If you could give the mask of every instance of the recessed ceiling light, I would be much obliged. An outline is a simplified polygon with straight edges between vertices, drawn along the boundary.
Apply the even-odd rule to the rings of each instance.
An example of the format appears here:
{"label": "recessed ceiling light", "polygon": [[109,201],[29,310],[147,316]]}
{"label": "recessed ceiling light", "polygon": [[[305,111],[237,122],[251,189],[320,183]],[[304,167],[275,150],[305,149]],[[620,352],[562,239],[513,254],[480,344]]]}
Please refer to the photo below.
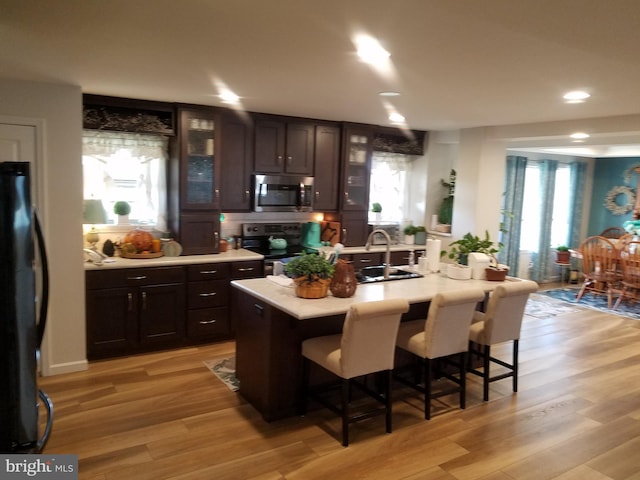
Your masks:
{"label": "recessed ceiling light", "polygon": [[589,134],[581,132],[577,132],[572,134],[569,137],[575,140],[579,140],[589,138],[590,136]]}
{"label": "recessed ceiling light", "polygon": [[567,103],[581,103],[591,96],[588,92],[582,91],[577,90],[575,91],[571,91],[565,94],[563,97]]}
{"label": "recessed ceiling light", "polygon": [[379,96],[389,97],[400,96],[400,92],[390,91],[379,92]]}
{"label": "recessed ceiling light", "polygon": [[404,123],[405,121],[405,117],[399,113],[397,112],[393,112],[388,116],[389,120],[393,123]]}
{"label": "recessed ceiling light", "polygon": [[358,56],[365,62],[374,65],[380,64],[386,61],[390,57],[390,53],[382,47],[379,41],[367,35],[358,35],[355,40]]}
{"label": "recessed ceiling light", "polygon": [[230,90],[226,89],[224,89],[220,92],[219,96],[221,99],[223,103],[230,104],[236,104],[240,101],[240,97]]}

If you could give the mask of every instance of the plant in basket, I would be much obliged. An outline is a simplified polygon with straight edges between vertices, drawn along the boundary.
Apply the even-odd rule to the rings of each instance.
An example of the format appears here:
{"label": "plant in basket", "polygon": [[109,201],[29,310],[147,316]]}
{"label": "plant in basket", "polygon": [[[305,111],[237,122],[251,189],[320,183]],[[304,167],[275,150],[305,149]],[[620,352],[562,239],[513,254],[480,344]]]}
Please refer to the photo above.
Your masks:
{"label": "plant in basket", "polygon": [[312,253],[304,253],[290,261],[284,266],[284,270],[293,280],[296,285],[296,295],[303,298],[321,298],[326,296],[332,278],[335,270],[335,266],[322,256]]}

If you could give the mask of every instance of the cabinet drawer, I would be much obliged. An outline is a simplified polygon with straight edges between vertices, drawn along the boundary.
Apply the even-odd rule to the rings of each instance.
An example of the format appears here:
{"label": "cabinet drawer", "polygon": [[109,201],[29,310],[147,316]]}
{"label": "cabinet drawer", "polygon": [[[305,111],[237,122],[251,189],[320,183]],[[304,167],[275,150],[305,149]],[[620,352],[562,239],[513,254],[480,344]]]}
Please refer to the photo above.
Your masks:
{"label": "cabinet drawer", "polygon": [[86,277],[86,289],[114,288],[128,286],[138,286],[160,284],[180,283],[184,282],[185,276],[184,268],[180,266],[164,267],[144,268],[95,271],[89,271],[85,272]]}
{"label": "cabinet drawer", "polygon": [[383,261],[383,255],[379,253],[369,253],[365,254],[353,254],[352,257],[353,266],[356,271],[363,267],[381,265]]}
{"label": "cabinet drawer", "polygon": [[188,287],[188,292],[187,296],[189,309],[198,308],[205,308],[223,306],[227,304],[229,296],[229,285],[228,280],[215,280],[217,281],[199,282],[189,282]]}
{"label": "cabinet drawer", "polygon": [[231,269],[231,275],[232,279],[236,279],[255,278],[264,276],[264,269],[263,271],[264,263],[262,260],[252,261],[236,262],[232,264]]}
{"label": "cabinet drawer", "polygon": [[188,281],[204,281],[224,279],[228,279],[230,269],[228,263],[213,263],[211,264],[206,264],[190,265],[187,267]]}
{"label": "cabinet drawer", "polygon": [[187,334],[190,338],[214,336],[226,335],[230,334],[228,308],[226,307],[220,307],[216,308],[210,308],[194,310],[189,311],[187,325]]}
{"label": "cabinet drawer", "polygon": [[[391,252],[391,265],[409,265],[409,257],[410,251],[406,251],[397,251]],[[424,250],[414,250],[414,255],[415,263],[418,264],[418,259],[424,252]]]}

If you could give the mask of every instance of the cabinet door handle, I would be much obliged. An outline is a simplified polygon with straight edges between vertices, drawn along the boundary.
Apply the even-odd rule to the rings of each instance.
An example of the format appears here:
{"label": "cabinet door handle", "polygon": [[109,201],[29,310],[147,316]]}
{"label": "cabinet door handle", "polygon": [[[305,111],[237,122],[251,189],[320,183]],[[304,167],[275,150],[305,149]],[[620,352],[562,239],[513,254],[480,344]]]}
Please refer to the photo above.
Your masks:
{"label": "cabinet door handle", "polygon": [[147,278],[147,276],[145,275],[140,275],[142,276],[127,277],[127,280],[137,281],[138,280],[143,280]]}
{"label": "cabinet door handle", "polygon": [[256,303],[255,302],[254,307],[255,309],[257,314],[260,316],[263,316],[264,311],[264,307],[263,306]]}
{"label": "cabinet door handle", "polygon": [[213,320],[203,321],[199,321],[199,324],[203,325],[207,325],[216,323],[218,321],[215,319],[211,319]]}
{"label": "cabinet door handle", "polygon": [[208,293],[200,293],[199,296],[202,297],[208,297],[217,295],[217,292],[210,292]]}
{"label": "cabinet door handle", "polygon": [[281,155],[277,155],[276,159],[277,161],[277,165],[281,165],[282,164],[283,156]]}
{"label": "cabinet door handle", "polygon": [[246,267],[244,268],[238,268],[238,271],[241,272],[249,272],[254,270],[254,267]]}
{"label": "cabinet door handle", "polygon": [[145,310],[146,310],[147,306],[147,296],[146,292],[142,292],[142,309]]}
{"label": "cabinet door handle", "polygon": [[291,165],[292,163],[292,156],[288,156],[287,159],[287,165]]}
{"label": "cabinet door handle", "polygon": [[371,263],[372,261],[372,259],[360,259],[359,263]]}
{"label": "cabinet door handle", "polygon": [[133,296],[131,292],[130,291],[127,295],[128,299],[128,311],[133,311]]}
{"label": "cabinet door handle", "polygon": [[250,198],[250,192],[249,190],[245,190],[244,195],[244,199],[247,200]]}
{"label": "cabinet door handle", "polygon": [[318,199],[320,197],[320,193],[321,192],[317,191],[315,193],[315,199]]}
{"label": "cabinet door handle", "polygon": [[215,274],[219,272],[216,270],[209,270],[207,271],[201,271],[198,273],[203,274]]}
{"label": "cabinet door handle", "polygon": [[215,198],[218,199],[220,198],[220,189],[216,189],[214,190]]}

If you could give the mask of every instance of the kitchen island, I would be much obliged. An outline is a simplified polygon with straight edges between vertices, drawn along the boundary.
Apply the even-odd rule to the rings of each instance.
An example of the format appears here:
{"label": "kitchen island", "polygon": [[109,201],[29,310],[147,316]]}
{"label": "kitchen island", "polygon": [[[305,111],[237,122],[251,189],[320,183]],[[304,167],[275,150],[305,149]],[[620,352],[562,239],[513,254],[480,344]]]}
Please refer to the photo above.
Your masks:
{"label": "kitchen island", "polygon": [[[296,414],[296,405],[300,392],[302,364],[301,343],[305,339],[318,336],[340,333],[346,313],[352,303],[398,298],[406,298],[410,304],[410,309],[403,317],[403,321],[426,318],[429,302],[439,292],[455,291],[464,288],[478,287],[488,293],[501,283],[481,280],[455,280],[436,273],[419,278],[358,285],[355,295],[349,298],[337,298],[330,295],[322,299],[304,299],[296,297],[293,287],[282,286],[266,278],[232,281],[232,304],[236,317],[236,373],[240,383],[240,394],[260,412],[265,420],[272,421]],[[508,278],[507,281],[521,281],[516,278]]]}

